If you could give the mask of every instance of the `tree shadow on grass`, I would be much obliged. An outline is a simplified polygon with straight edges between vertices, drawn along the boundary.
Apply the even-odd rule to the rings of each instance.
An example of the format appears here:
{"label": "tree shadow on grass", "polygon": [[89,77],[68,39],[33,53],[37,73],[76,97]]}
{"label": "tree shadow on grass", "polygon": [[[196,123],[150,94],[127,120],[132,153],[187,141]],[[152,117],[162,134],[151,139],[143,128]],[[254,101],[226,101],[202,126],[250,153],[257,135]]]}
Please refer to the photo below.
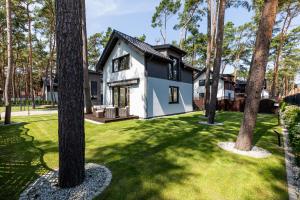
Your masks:
{"label": "tree shadow on grass", "polygon": [[41,175],[51,170],[46,164],[43,159],[44,152],[43,149],[38,148],[33,145],[34,138],[28,135],[28,130],[29,129],[25,128],[26,123],[23,123],[15,125],[6,127],[1,127],[0,134],[0,199],[18,199],[20,193],[31,183]]}
{"label": "tree shadow on grass", "polygon": [[[182,160],[185,160],[199,163],[199,168],[204,163],[206,164],[212,162],[217,158],[224,157],[223,160],[228,160],[232,163],[239,163],[255,169],[259,168],[258,162],[248,158],[240,157],[234,154],[226,153],[218,148],[217,143],[221,141],[235,140],[241,117],[241,114],[232,114],[229,119],[224,113],[220,113],[217,119],[225,121],[224,127],[220,126],[212,127],[198,124],[199,119],[198,115],[180,115],[176,117],[149,120],[147,121],[138,121],[129,126],[120,129],[120,135],[125,134],[130,134],[130,139],[123,143],[115,143],[93,149],[90,154],[88,160],[95,162],[103,163],[112,170],[113,177],[111,185],[108,188],[98,199],[160,199],[171,198],[165,196],[161,192],[171,185],[178,185],[187,184],[187,180],[195,178],[201,179],[201,174],[195,174],[189,169],[189,165]],[[268,181],[273,177],[278,176],[275,178],[284,181],[284,170],[275,168],[273,169],[264,169],[271,175],[265,176]],[[274,190],[284,199],[287,195],[285,190],[271,181],[269,183]],[[259,134],[264,134],[263,130],[258,130]],[[265,126],[264,130],[272,127],[270,126]],[[195,185],[190,186],[195,188]],[[199,188],[194,189],[199,191]]]}

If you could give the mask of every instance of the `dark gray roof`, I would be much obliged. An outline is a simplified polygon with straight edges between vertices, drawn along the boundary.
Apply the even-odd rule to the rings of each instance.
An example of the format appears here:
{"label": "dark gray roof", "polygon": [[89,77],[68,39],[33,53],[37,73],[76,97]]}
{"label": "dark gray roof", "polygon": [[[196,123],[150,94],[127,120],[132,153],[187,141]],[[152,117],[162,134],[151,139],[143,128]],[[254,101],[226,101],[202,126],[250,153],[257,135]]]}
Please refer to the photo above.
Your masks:
{"label": "dark gray roof", "polygon": [[155,50],[151,45],[141,41],[139,39],[135,38],[123,33],[116,30],[113,30],[113,31],[109,40],[103,52],[97,65],[97,69],[99,69],[103,68],[104,65],[114,47],[118,40],[120,39],[124,41],[136,49],[145,54],[153,55],[154,56],[161,59],[171,62],[171,59],[163,54]]}
{"label": "dark gray roof", "polygon": [[115,30],[115,32],[122,36],[122,37],[135,46],[141,50],[145,53],[147,53],[155,55],[162,58],[170,60],[169,59],[169,57],[168,57],[154,49],[150,44],[143,42],[138,39],[134,37],[132,37],[121,32]]}

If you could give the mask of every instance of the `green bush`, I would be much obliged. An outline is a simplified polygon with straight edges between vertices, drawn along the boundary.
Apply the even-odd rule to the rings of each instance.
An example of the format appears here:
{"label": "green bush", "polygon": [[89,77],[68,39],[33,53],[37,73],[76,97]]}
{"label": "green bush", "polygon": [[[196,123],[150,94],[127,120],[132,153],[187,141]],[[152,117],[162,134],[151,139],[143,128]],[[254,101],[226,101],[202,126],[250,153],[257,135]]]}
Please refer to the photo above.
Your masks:
{"label": "green bush", "polygon": [[281,101],[279,107],[280,107],[280,111],[283,112],[284,112],[287,105],[288,105],[285,101]]}
{"label": "green bush", "polygon": [[296,161],[299,166],[300,164],[300,108],[296,106],[285,106],[284,111],[282,115],[282,118],[285,124],[289,131],[289,137],[290,143],[296,156]]}

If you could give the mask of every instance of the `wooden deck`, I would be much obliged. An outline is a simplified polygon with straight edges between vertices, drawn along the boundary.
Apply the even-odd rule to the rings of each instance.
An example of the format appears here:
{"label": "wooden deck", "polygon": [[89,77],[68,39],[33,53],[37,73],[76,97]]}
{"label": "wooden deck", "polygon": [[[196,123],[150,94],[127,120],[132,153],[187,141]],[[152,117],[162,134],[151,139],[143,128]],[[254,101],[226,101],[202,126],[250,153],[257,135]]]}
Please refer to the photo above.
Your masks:
{"label": "wooden deck", "polygon": [[118,121],[120,121],[132,119],[137,119],[140,117],[136,116],[133,116],[133,115],[126,117],[109,118],[98,118],[96,117],[92,114],[85,114],[85,118],[96,122],[104,123],[108,123]]}

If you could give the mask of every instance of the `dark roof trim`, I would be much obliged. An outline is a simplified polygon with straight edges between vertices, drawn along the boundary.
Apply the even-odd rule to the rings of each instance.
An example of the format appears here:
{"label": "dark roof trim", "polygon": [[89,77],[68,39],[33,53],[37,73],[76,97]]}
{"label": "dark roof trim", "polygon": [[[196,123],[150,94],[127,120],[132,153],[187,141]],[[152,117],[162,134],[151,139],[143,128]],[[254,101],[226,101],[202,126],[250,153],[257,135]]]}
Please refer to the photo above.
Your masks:
{"label": "dark roof trim", "polygon": [[123,41],[130,46],[144,55],[152,55],[155,57],[171,62],[172,60],[166,56],[161,53],[157,51],[150,45],[135,38],[115,30],[114,29],[107,44],[96,66],[97,71],[98,70],[102,70],[108,58],[116,44],[117,44],[118,40],[122,40]]}
{"label": "dark roof trim", "polygon": [[182,62],[182,63],[184,67],[185,68],[192,71],[200,72],[200,69],[192,66],[189,64],[185,62]]}
{"label": "dark roof trim", "polygon": [[183,56],[185,56],[187,54],[186,51],[183,50],[178,47],[175,46],[170,44],[165,44],[161,45],[158,45],[152,46],[155,50],[170,49],[182,55]]}

